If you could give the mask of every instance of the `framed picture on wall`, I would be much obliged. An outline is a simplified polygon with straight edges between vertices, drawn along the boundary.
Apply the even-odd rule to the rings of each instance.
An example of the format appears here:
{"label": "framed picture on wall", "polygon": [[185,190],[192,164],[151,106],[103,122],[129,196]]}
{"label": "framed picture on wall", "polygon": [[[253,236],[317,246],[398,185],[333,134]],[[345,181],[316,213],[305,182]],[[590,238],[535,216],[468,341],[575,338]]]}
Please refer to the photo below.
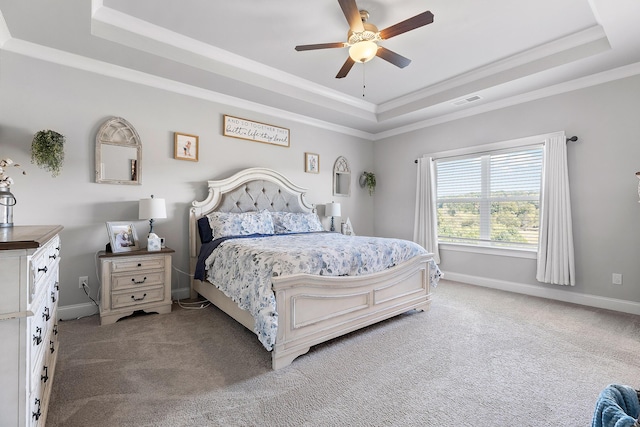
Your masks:
{"label": "framed picture on wall", "polygon": [[309,152],[305,153],[305,172],[310,173],[319,173],[319,155],[314,153],[307,153]]}
{"label": "framed picture on wall", "polygon": [[131,222],[107,222],[106,225],[112,252],[116,253],[119,252],[123,252],[139,250],[139,243],[135,227]]}
{"label": "framed picture on wall", "polygon": [[174,159],[193,161],[198,162],[199,136],[193,135],[175,132],[174,135]]}

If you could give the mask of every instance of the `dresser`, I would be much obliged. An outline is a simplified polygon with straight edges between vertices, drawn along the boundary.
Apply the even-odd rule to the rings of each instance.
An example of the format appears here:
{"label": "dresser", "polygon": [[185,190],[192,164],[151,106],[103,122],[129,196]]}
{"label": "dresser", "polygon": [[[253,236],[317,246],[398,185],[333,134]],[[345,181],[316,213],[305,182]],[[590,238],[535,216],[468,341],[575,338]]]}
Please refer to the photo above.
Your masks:
{"label": "dresser", "polygon": [[52,382],[56,365],[58,340],[57,313],[59,284],[60,240],[59,234],[63,226],[15,226],[0,229],[0,420],[0,426],[44,426],[46,418]]}
{"label": "dresser", "polygon": [[100,307],[101,325],[111,324],[123,317],[128,316],[139,310],[163,314],[171,312],[171,272],[172,260],[171,255],[175,250],[168,248],[163,248],[159,251],[153,251],[141,250],[129,252],[110,253],[104,252],[99,253],[101,281],[102,285]]}

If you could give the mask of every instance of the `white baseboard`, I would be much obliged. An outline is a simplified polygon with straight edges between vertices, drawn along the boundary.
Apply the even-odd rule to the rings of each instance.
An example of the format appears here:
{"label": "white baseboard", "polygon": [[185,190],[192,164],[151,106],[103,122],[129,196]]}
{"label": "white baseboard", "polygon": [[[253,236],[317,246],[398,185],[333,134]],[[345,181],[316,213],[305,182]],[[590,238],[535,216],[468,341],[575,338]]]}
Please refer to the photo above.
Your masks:
{"label": "white baseboard", "polygon": [[[58,318],[65,320],[71,320],[98,314],[99,310],[93,302],[81,303],[83,304],[67,305],[58,307]],[[180,300],[190,298],[190,288],[183,288],[172,290],[172,300]]]}
{"label": "white baseboard", "polygon": [[523,294],[577,304],[616,311],[632,314],[640,315],[640,303],[588,294],[584,294],[557,289],[551,289],[527,284],[480,277],[450,272],[444,272],[444,279],[459,282]]}
{"label": "white baseboard", "polygon": [[72,320],[97,314],[99,313],[99,310],[92,301],[87,303],[77,304],[73,305],[59,306],[57,310],[58,318],[64,320]]}

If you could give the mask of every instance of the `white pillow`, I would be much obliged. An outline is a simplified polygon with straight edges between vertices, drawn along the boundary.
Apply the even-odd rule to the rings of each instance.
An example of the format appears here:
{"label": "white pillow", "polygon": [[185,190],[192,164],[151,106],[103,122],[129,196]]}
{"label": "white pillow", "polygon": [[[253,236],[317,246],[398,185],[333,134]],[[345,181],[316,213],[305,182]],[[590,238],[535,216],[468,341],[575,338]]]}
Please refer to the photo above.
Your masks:
{"label": "white pillow", "polygon": [[302,232],[308,232],[325,231],[316,213],[303,213],[281,212],[273,212],[272,214],[275,233],[278,234]]}
{"label": "white pillow", "polygon": [[271,214],[266,209],[258,212],[231,213],[219,212],[214,212],[208,215],[207,214],[214,239],[230,236],[238,236],[254,234],[274,234],[274,226]]}

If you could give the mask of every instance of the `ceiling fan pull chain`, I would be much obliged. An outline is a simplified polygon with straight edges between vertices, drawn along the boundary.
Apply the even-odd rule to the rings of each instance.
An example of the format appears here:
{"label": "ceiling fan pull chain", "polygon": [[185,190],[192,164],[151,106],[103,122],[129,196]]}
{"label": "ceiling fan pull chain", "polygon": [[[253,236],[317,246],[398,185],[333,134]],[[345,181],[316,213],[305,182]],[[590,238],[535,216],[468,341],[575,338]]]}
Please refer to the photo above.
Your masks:
{"label": "ceiling fan pull chain", "polygon": [[364,99],[365,96],[365,90],[366,86],[365,81],[365,65],[366,64],[362,63],[363,77],[363,91],[362,95]]}

